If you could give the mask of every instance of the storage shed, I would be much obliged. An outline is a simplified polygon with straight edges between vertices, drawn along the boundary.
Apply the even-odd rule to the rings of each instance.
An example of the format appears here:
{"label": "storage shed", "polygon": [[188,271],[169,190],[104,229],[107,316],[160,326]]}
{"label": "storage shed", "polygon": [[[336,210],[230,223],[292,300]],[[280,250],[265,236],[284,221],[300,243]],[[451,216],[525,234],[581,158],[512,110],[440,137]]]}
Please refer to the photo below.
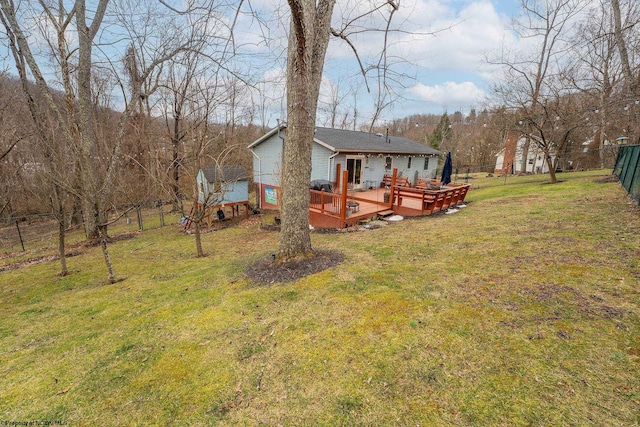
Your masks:
{"label": "storage shed", "polygon": [[244,168],[239,165],[217,167],[215,166],[207,166],[200,169],[196,177],[198,189],[198,202],[203,205],[210,206],[240,204],[248,203],[248,176]]}

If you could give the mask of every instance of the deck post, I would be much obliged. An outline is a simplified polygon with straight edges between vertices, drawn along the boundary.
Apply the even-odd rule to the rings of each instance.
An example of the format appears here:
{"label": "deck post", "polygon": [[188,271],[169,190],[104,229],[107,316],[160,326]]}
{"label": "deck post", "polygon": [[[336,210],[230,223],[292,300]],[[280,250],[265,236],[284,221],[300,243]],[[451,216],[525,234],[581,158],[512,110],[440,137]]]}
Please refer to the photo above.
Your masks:
{"label": "deck post", "polygon": [[343,173],[341,184],[342,182],[342,188],[340,206],[341,204],[340,213],[341,222],[343,225],[345,224],[346,214],[347,191],[348,172],[346,169]]}
{"label": "deck post", "polygon": [[389,203],[389,207],[390,209],[393,205],[394,200],[395,196],[395,188],[397,176],[397,168],[394,168],[393,170],[391,182],[390,191]]}
{"label": "deck post", "polygon": [[341,165],[340,163],[336,163],[336,184],[336,188],[340,188],[341,186],[341,175],[340,177],[341,169]]}

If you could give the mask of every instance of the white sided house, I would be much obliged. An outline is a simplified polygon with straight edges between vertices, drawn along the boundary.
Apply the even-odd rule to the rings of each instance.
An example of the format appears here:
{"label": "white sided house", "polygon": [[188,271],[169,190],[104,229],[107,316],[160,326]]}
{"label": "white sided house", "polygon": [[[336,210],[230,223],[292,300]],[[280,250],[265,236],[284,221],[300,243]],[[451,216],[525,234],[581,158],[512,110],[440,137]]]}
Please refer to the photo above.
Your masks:
{"label": "white sided house", "polygon": [[[516,131],[509,131],[505,138],[505,147],[496,154],[495,174],[512,174],[521,172],[526,140],[525,136]],[[549,172],[548,166],[541,148],[532,140],[529,145],[526,162],[526,172],[534,174],[544,174]]]}
{"label": "white sided house", "polygon": [[[339,179],[340,171],[348,171],[348,188],[352,190],[364,190],[379,187],[385,175],[391,175],[394,168],[398,170],[398,176],[404,176],[414,185],[419,178],[430,179],[435,177],[440,151],[403,137],[381,134],[316,127],[312,150],[311,181],[322,180],[335,184]],[[281,124],[247,146],[253,152],[253,177],[257,190],[257,199],[261,208],[278,208],[280,204],[280,191],[283,160],[283,144],[286,140],[286,124]]]}

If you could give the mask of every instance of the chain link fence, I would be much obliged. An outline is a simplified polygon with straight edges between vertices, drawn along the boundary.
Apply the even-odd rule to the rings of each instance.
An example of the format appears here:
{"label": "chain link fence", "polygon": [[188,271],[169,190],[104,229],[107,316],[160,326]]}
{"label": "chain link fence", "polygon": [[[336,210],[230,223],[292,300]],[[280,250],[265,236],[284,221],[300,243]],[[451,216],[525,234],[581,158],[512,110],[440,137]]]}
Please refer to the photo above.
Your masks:
{"label": "chain link fence", "polygon": [[619,178],[621,184],[627,191],[635,201],[640,203],[640,145],[621,145],[619,149],[617,158],[613,173]]}

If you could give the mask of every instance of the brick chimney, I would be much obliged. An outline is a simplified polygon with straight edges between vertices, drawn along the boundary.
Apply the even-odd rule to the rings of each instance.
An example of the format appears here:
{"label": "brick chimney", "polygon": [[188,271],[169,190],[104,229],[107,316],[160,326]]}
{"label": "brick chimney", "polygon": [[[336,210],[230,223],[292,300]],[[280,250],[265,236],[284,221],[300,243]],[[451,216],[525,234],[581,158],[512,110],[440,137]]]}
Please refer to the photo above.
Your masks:
{"label": "brick chimney", "polygon": [[520,133],[517,131],[508,131],[505,137],[505,145],[504,158],[503,163],[502,170],[496,170],[495,173],[505,173],[509,174],[512,173],[515,162],[515,158],[517,147],[517,143],[520,137]]}

